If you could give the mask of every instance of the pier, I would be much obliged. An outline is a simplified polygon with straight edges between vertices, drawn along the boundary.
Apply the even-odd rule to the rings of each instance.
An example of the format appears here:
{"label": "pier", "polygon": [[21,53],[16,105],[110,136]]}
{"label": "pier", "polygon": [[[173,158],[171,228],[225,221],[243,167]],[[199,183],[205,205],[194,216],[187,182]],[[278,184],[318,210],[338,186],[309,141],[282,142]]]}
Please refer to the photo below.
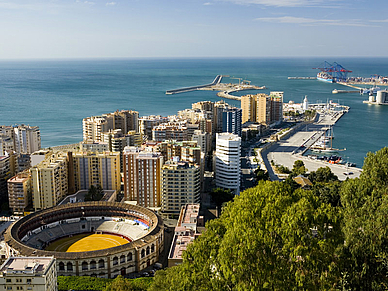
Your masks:
{"label": "pier", "polygon": [[289,80],[315,80],[318,78],[316,77],[288,77]]}
{"label": "pier", "polygon": [[223,77],[223,75],[217,75],[212,83],[203,85],[188,87],[186,87],[178,89],[170,90],[166,91],[167,96],[168,95],[181,93],[193,91],[198,90],[216,85],[220,83]]}

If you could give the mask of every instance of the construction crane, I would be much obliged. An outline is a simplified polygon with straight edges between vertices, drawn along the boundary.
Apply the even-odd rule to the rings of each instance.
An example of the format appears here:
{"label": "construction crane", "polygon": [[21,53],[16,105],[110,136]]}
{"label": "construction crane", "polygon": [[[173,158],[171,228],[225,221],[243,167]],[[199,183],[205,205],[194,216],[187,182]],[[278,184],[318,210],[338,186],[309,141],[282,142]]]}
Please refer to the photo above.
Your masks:
{"label": "construction crane", "polygon": [[233,77],[229,79],[238,79],[239,81],[239,86],[241,83],[242,78],[239,78]]}

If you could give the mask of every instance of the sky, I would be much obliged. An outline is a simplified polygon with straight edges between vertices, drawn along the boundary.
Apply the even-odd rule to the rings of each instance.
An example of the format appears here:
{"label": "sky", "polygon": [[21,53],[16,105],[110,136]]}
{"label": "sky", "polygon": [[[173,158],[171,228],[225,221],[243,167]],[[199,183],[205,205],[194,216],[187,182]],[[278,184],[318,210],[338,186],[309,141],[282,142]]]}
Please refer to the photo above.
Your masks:
{"label": "sky", "polygon": [[25,0],[0,0],[0,59],[93,58],[118,58],[235,57],[317,57],[323,56],[354,57],[388,57],[388,0],[203,0]]}

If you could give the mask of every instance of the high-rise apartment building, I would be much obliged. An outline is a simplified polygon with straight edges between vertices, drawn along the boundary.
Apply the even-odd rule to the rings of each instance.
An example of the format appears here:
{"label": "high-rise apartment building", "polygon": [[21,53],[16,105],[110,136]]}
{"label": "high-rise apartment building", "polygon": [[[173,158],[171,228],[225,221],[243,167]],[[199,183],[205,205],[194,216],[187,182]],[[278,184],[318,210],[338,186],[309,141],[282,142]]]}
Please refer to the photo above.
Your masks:
{"label": "high-rise apartment building", "polygon": [[32,181],[33,196],[33,207],[35,211],[55,206],[68,194],[68,168],[67,155],[63,153],[59,152],[49,156],[39,164],[30,169]]}
{"label": "high-rise apartment building", "polygon": [[178,215],[182,206],[188,203],[200,203],[200,170],[199,166],[191,164],[187,162],[175,162],[171,161],[163,165],[161,174],[162,178],[161,182],[162,190],[162,212],[166,214]]}
{"label": "high-rise apartment building", "polygon": [[236,107],[232,108],[229,108],[223,111],[222,126],[222,132],[226,132],[235,134],[239,136],[241,136],[242,126],[242,110],[239,108],[234,108]]}
{"label": "high-rise apartment building", "polygon": [[269,96],[263,93],[258,94],[254,95],[250,95],[242,96],[241,100],[242,116],[242,123],[249,122],[247,121],[260,123],[266,125],[277,122],[281,122],[283,119],[283,92],[279,92],[270,92]]}
{"label": "high-rise apartment building", "polygon": [[186,141],[178,142],[174,140],[168,140],[158,144],[158,151],[163,155],[164,161],[170,161],[177,158],[180,160],[199,165],[201,164],[201,149],[198,145],[196,141]]}
{"label": "high-rise apartment building", "polygon": [[241,97],[242,120],[242,122],[243,124],[247,122],[256,122],[256,99],[255,95],[245,95]]}
{"label": "high-rise apartment building", "polygon": [[284,92],[276,91],[272,91],[271,93],[270,91],[271,103],[271,122],[281,122],[283,119],[283,98]]}
{"label": "high-rise apartment building", "polygon": [[172,140],[181,141],[188,140],[188,130],[187,123],[185,122],[169,122],[167,123],[163,123],[153,127],[152,132],[152,140],[161,142],[167,140]]}
{"label": "high-rise apartment building", "polygon": [[160,183],[161,173],[161,168],[163,164],[163,156],[158,152],[153,152],[146,149],[143,150],[137,147],[126,147],[123,154],[124,166],[124,188],[125,200],[130,201],[137,201],[137,204],[144,207],[160,207],[161,203],[161,187]]}
{"label": "high-rise apartment building", "polygon": [[213,122],[213,126],[215,130],[216,133],[218,133],[222,132],[223,128],[223,122],[222,124],[223,118],[223,112],[229,108],[229,104],[226,103],[222,100],[214,103]]}
{"label": "high-rise apartment building", "polygon": [[216,135],[215,169],[215,174],[216,186],[221,188],[228,189],[232,190],[236,195],[239,194],[240,186],[240,179],[241,165],[240,161],[241,151],[241,138],[234,134],[228,133],[220,133]]}
{"label": "high-rise apartment building", "polygon": [[271,99],[268,95],[264,94],[257,94],[256,97],[256,114],[257,112],[256,121],[257,123],[261,123],[267,125],[271,124]]}
{"label": "high-rise apartment building", "polygon": [[41,149],[41,140],[39,127],[35,126],[23,125],[5,126],[0,126],[0,155],[4,155],[6,151],[14,151],[18,154],[24,153],[25,154],[30,154]]}
{"label": "high-rise apartment building", "polygon": [[211,136],[209,133],[201,131],[202,130],[196,130],[193,135],[192,138],[192,140],[197,142],[197,144],[200,148],[202,153],[204,153],[206,156],[211,150]]}
{"label": "high-rise apartment building", "polygon": [[11,176],[12,178],[11,167],[11,160],[9,156],[5,156],[0,156],[0,201],[6,201],[8,193],[7,186],[7,181]]}
{"label": "high-rise apartment building", "polygon": [[18,153],[25,153],[30,154],[41,149],[41,140],[39,127],[35,126],[18,125],[14,127],[15,137],[15,151]]}
{"label": "high-rise apartment building", "polygon": [[75,190],[88,190],[92,185],[95,186],[100,185],[105,190],[115,190],[120,191],[121,187],[120,164],[120,152],[74,152],[72,154]]}
{"label": "high-rise apartment building", "polygon": [[137,111],[127,110],[122,110],[100,116],[94,116],[83,119],[83,141],[103,141],[102,133],[107,132],[111,130],[120,129],[124,133],[126,133],[133,130],[138,131],[138,125],[139,115]]}
{"label": "high-rise apartment building", "polygon": [[163,117],[159,115],[158,116],[152,115],[150,116],[144,116],[140,118],[139,119],[139,131],[142,135],[144,140],[152,140],[152,131],[154,127],[162,123],[165,123],[169,121],[167,117]]}
{"label": "high-rise apartment building", "polygon": [[32,197],[31,176],[28,170],[23,172],[19,173],[7,181],[8,189],[8,195],[9,207],[12,211],[14,215],[23,215],[27,207],[32,204]]}

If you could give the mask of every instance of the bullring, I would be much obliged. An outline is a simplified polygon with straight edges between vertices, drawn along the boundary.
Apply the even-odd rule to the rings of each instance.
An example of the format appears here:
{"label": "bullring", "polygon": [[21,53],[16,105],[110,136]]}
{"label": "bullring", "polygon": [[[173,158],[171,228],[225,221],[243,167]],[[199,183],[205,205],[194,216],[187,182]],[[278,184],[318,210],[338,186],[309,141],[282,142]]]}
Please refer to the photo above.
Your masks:
{"label": "bullring", "polygon": [[[134,272],[138,272],[157,262],[164,246],[163,220],[151,210],[139,206],[113,202],[100,202],[84,202],[62,205],[36,212],[25,217],[14,223],[5,233],[5,241],[10,248],[12,255],[33,256],[54,256],[56,259],[58,276],[93,276],[107,278],[113,278],[120,274],[124,275]],[[108,234],[124,238],[129,242],[113,247],[91,251],[68,252],[62,251],[51,251],[45,250],[50,243],[62,238],[74,236],[81,233],[88,234]]]}

